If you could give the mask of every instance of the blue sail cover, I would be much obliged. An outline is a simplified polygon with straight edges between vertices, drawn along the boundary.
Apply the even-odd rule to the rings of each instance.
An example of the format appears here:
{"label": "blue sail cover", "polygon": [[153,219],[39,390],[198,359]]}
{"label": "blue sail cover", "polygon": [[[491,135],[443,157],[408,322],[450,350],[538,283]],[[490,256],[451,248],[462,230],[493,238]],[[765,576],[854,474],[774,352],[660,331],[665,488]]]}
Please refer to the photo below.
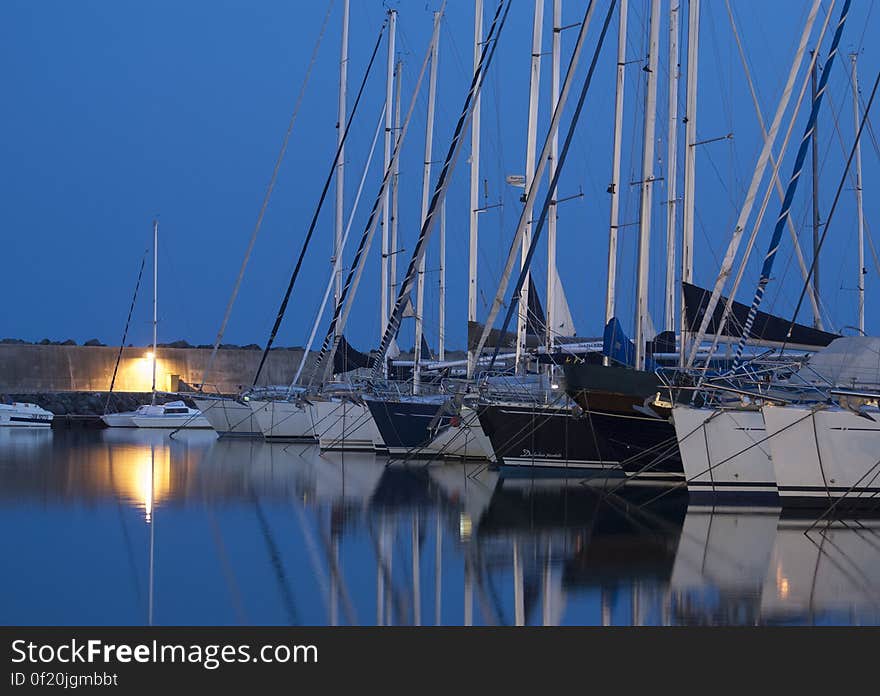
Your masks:
{"label": "blue sail cover", "polygon": [[616,317],[612,317],[607,324],[604,330],[603,337],[603,354],[615,363],[626,366],[633,367],[635,364],[635,345],[626,335]]}
{"label": "blue sail cover", "polygon": [[[635,345],[624,332],[620,323],[615,316],[606,325],[603,335],[603,355],[607,356],[614,364],[627,367],[635,367]],[[653,352],[675,352],[675,338],[673,332],[661,332],[654,340],[646,343],[646,359],[645,370],[650,372],[657,368],[657,364],[652,357]]]}

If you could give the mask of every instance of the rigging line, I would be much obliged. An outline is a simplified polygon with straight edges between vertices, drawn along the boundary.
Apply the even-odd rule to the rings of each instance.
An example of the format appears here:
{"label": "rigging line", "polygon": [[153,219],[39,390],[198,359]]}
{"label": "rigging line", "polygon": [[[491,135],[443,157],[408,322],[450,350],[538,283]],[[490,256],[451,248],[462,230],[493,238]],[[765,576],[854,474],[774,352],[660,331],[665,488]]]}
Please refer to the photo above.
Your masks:
{"label": "rigging line", "polygon": [[332,165],[325,181],[320,197],[283,299],[270,335],[264,350],[252,384],[256,386],[259,377],[286,311],[289,300],[306,252],[312,237],[319,215],[338,164],[339,159],[356,113],[385,31],[388,24],[387,17],[382,24],[368,64],[341,139],[338,143]]}
{"label": "rigging line", "polygon": [[104,409],[104,413],[107,414],[111,397],[115,383],[128,332],[133,311],[136,301],[145,265],[145,263],[149,250],[147,249],[144,253],[138,274],[135,288],[129,310],[124,329],[119,349],[117,355]]}
{"label": "rigging line", "polygon": [[386,107],[383,105],[360,181],[344,234],[340,243],[339,247],[325,292],[302,357],[301,361],[288,390],[288,395],[292,388],[299,380],[311,350],[321,318],[323,315],[337,274],[341,272],[343,252],[352,226],[372,159],[379,134],[382,128]]}
{"label": "rigging line", "polygon": [[[611,0],[585,80],[562,148],[557,159],[555,170],[544,200],[539,218],[532,231],[532,239],[509,304],[501,331],[502,336],[506,331],[516,307],[515,302],[520,295],[542,230],[547,218],[551,201],[564,166],[569,148],[590,87],[595,69],[616,4],[616,0]],[[489,366],[491,371],[499,351],[499,346],[496,344]],[[548,138],[542,151],[541,162],[546,162],[546,155],[544,151],[552,138]],[[529,193],[536,189],[541,180],[537,178],[532,182]],[[557,104],[557,112],[566,103],[561,96]],[[523,217],[529,210],[528,203],[523,212]],[[592,1],[586,12],[592,12]],[[536,177],[542,176],[543,172],[536,171]],[[566,74],[566,84],[572,75]],[[573,73],[573,65],[568,69]],[[494,318],[490,313],[490,317],[493,322]],[[554,113],[555,121],[558,114]],[[487,321],[487,327],[492,322]],[[585,19],[584,27],[588,24]],[[554,129],[548,132],[549,136]],[[516,240],[517,246],[520,240]]]}
{"label": "rigging line", "polygon": [[498,4],[475,71],[443,165],[436,182],[430,206],[424,220],[421,231],[403,281],[400,286],[394,308],[386,326],[372,366],[374,374],[384,365],[386,353],[399,328],[406,299],[412,291],[420,264],[437,217],[436,213],[445,197],[449,184],[449,180],[463,141],[464,129],[470,121],[475,101],[481,90],[485,74],[490,66],[511,6],[511,0],[499,0]]}
{"label": "rigging line", "polygon": [[[829,227],[845,184],[851,163],[859,143],[867,119],[867,115],[872,105],[880,80],[880,72],[878,72],[858,131],[846,162],[833,202],[826,220],[806,282],[809,283],[811,278],[814,273],[819,254],[826,238]],[[790,337],[806,291],[805,287],[801,293],[786,336],[786,343],[783,343],[782,351]]]}
{"label": "rigging line", "polygon": [[289,141],[315,63],[319,48],[327,27],[334,1],[330,0],[327,10],[304,77],[277,159],[249,242],[221,324],[203,374],[199,389],[201,391],[211,369],[224,334],[247,266],[265,215]]}
{"label": "rigging line", "polygon": [[[435,31],[425,53],[413,94],[409,103],[406,116],[393,148],[376,197],[340,295],[336,302],[334,313],[312,371],[309,386],[313,383],[319,368],[326,358],[327,362],[326,370],[332,367],[334,355],[339,343],[339,339],[344,330],[354,297],[362,274],[365,257],[368,252],[379,220],[378,213],[386,196],[390,179],[399,159],[401,149],[407,133],[433,49],[439,27],[435,27]],[[352,293],[352,300],[347,300],[350,289]],[[444,1],[441,11],[446,10]]]}

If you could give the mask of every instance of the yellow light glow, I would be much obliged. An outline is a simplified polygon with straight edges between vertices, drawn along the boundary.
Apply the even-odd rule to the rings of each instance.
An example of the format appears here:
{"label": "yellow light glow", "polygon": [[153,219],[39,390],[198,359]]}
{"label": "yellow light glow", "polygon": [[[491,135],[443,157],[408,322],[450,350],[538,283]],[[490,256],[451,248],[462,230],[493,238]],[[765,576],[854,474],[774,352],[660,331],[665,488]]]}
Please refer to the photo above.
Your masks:
{"label": "yellow light glow", "polygon": [[151,361],[155,358],[155,354],[151,351],[146,353],[145,358],[150,361]]}
{"label": "yellow light glow", "polygon": [[472,521],[468,514],[464,513],[461,513],[459,526],[460,538],[463,541],[469,540],[472,533]]}
{"label": "yellow light glow", "polygon": [[166,446],[151,447],[147,444],[115,447],[113,454],[113,486],[121,496],[143,510],[147,523],[151,522],[156,506],[169,497],[172,485],[171,474],[170,449]]}
{"label": "yellow light glow", "polygon": [[790,587],[789,579],[785,576],[781,565],[777,565],[776,572],[776,580],[778,597],[783,600],[787,599],[789,597]]}

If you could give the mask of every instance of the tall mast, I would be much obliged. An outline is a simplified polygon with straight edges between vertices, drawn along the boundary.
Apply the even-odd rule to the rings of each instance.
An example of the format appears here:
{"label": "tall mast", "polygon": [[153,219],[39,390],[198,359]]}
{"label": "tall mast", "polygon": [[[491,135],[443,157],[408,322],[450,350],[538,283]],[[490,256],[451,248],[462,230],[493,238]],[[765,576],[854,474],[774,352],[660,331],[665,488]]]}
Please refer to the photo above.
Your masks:
{"label": "tall mast", "polygon": [[[682,283],[693,283],[693,275],[694,205],[697,128],[697,87],[699,46],[700,0],[689,0],[687,63],[687,80],[684,185],[682,219],[683,223],[682,246]],[[680,345],[681,357],[680,364],[684,364],[687,348],[687,325],[684,302],[682,293],[680,328],[681,332]]]}
{"label": "tall mast", "polygon": [[439,326],[438,337],[438,358],[441,362],[445,360],[445,340],[446,318],[445,306],[446,302],[446,204],[445,199],[441,205],[440,216],[439,253],[439,294],[438,317]]}
{"label": "tall mast", "polygon": [[152,368],[152,390],[151,404],[155,404],[156,393],[157,347],[157,332],[158,318],[157,309],[158,287],[158,221],[154,219],[153,224],[153,319]]}
{"label": "tall mast", "polygon": [[[524,179],[524,191],[528,191],[534,176],[538,104],[542,39],[543,13],[544,0],[535,0],[530,75],[530,83],[526,159]],[[519,297],[516,350],[516,372],[520,373],[523,369],[522,361],[527,329],[529,287],[531,279],[529,274],[523,284]],[[531,242],[531,208],[526,208],[526,228],[522,239],[520,268],[524,267]]]}
{"label": "tall mast", "polygon": [[[392,140],[393,131],[392,129],[394,89],[394,62],[397,12],[389,9],[389,24],[386,83],[386,96],[385,129],[383,170],[387,170],[391,160]],[[381,265],[380,298],[381,303],[380,318],[380,341],[388,321],[389,303],[389,270],[388,266],[389,252],[390,212],[390,197],[386,195],[383,200],[381,254]]]}
{"label": "tall mast", "polygon": [[[441,12],[434,12],[434,39],[432,44],[431,65],[429,81],[423,173],[422,184],[422,204],[420,222],[420,229],[424,226],[430,204],[432,152],[436,93],[437,68],[439,51],[439,31],[441,16]],[[417,284],[417,301],[415,321],[414,363],[413,374],[413,393],[418,395],[420,387],[420,373],[421,347],[423,334],[424,294],[425,254],[420,261]]]}
{"label": "tall mast", "polygon": [[[344,0],[343,7],[343,17],[341,45],[337,131],[337,145],[340,151],[336,173],[335,228],[333,252],[334,263],[337,256],[342,253],[342,240],[344,220],[344,149],[343,136],[347,113],[347,98],[348,37],[349,23],[349,0]],[[340,299],[342,279],[341,272],[336,272],[335,277],[334,304]]]}
{"label": "tall mast", "polygon": [[605,321],[606,325],[614,316],[615,310],[617,255],[620,189],[620,173],[625,77],[628,0],[620,0],[618,36],[617,72],[612,169],[611,183],[608,190],[611,195],[606,298]]}
{"label": "tall mast", "polygon": [[[469,221],[469,274],[468,297],[468,327],[477,322],[478,232],[480,142],[481,97],[479,91],[475,97],[472,111],[471,134]],[[480,59],[483,38],[483,0],[475,0],[473,63],[473,69],[476,74]],[[476,364],[477,355],[470,347],[470,339],[468,339],[468,377],[472,377]]]}
{"label": "tall mast", "polygon": [[[812,131],[811,142],[812,188],[812,233],[814,266],[813,279],[813,290],[815,297],[819,299],[820,279],[820,264],[817,258],[819,243],[820,212],[819,207],[819,171],[818,118]],[[812,52],[817,54],[812,64],[811,77],[811,99],[815,102],[817,96],[818,80],[818,57],[817,50]],[[819,328],[817,320],[813,325]],[[855,125],[858,129],[858,119]]]}
{"label": "tall mast", "polygon": [[[547,227],[548,233],[547,242],[548,248],[546,306],[546,345],[548,353],[552,353],[554,345],[554,329],[556,322],[554,307],[557,272],[556,264],[557,190],[552,190],[551,195],[551,203],[548,216]],[[553,0],[551,92],[551,114],[556,108],[559,96],[561,44],[562,10],[562,0]],[[553,135],[550,152],[550,160],[548,164],[548,176],[551,181],[555,173],[558,147],[558,132]]]}
{"label": "tall mast", "polygon": [[[399,206],[399,158],[393,162],[393,174],[390,182],[391,192],[391,232],[389,268],[390,282],[390,296],[395,298],[397,289],[397,253],[399,246],[398,234],[399,220],[398,216]],[[402,61],[398,59],[395,71],[396,78],[395,87],[397,97],[395,105],[394,128],[394,137],[395,147],[400,137],[401,127],[401,101]]]}
{"label": "tall mast", "polygon": [[645,343],[647,339],[649,318],[648,304],[652,200],[654,144],[656,116],[657,79],[659,40],[660,10],[660,0],[651,0],[649,58],[646,89],[642,162],[642,169],[637,285],[637,301],[635,327],[635,365],[637,369],[645,369]]}
{"label": "tall mast", "polygon": [[[864,248],[864,228],[863,205],[861,148],[859,139],[856,144],[856,194],[858,217],[858,278],[857,282],[858,294],[858,327],[861,335],[864,335],[865,327],[865,281]],[[857,71],[857,56],[854,52],[850,57],[851,61],[853,105],[855,128],[858,135],[861,118],[859,103],[859,95]]]}
{"label": "tall mast", "polygon": [[677,188],[677,172],[678,86],[680,71],[679,38],[680,29],[679,20],[679,0],[671,0],[669,19],[668,118],[667,157],[667,252],[665,319],[664,330],[675,331],[675,263]]}

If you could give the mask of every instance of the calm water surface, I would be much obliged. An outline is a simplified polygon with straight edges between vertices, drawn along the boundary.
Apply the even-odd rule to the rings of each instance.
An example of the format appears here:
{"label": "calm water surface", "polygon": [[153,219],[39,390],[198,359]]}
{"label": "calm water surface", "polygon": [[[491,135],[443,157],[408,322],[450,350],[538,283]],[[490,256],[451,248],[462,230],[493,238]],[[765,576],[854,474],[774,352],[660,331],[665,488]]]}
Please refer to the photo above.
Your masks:
{"label": "calm water surface", "polygon": [[629,498],[600,496],[578,481],[503,480],[480,464],[397,465],[369,454],[320,454],[316,448],[217,438],[208,432],[178,433],[121,430],[81,431],[0,430],[0,621],[5,624],[456,624],[876,624],[880,618],[880,523],[863,519],[809,527],[814,521],[780,518],[779,510],[728,511],[688,508],[679,497],[642,510]]}

